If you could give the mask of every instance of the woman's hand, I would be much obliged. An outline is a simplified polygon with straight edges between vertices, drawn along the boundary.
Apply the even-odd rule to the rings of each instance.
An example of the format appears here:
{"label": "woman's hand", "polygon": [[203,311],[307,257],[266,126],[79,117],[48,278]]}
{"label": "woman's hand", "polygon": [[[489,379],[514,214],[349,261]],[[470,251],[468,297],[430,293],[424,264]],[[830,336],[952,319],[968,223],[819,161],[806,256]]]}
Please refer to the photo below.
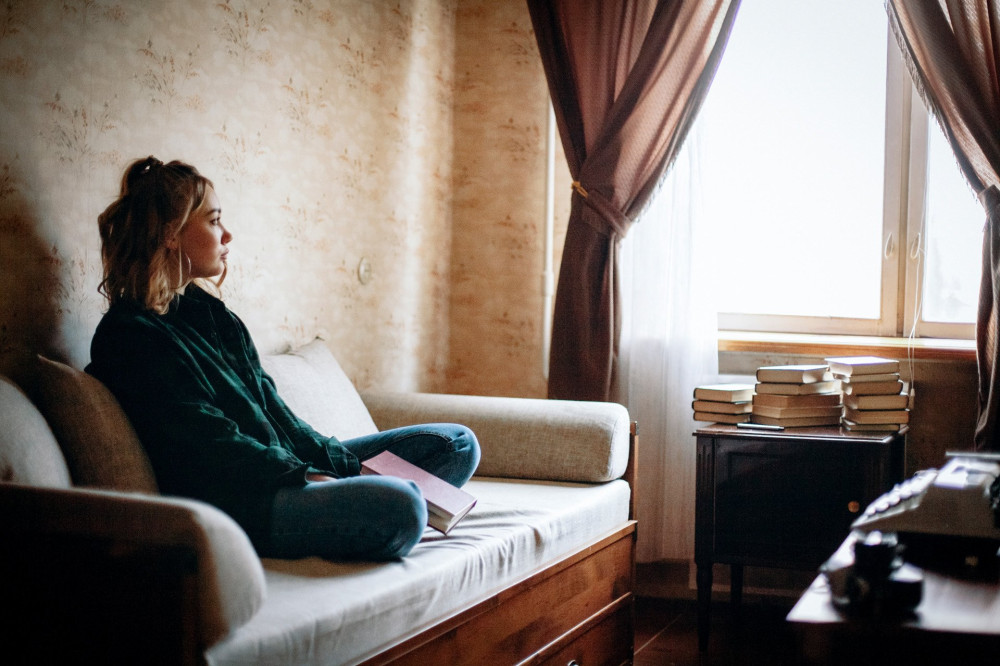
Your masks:
{"label": "woman's hand", "polygon": [[305,479],[309,482],[318,482],[333,481],[337,479],[328,475],[316,473],[306,473]]}

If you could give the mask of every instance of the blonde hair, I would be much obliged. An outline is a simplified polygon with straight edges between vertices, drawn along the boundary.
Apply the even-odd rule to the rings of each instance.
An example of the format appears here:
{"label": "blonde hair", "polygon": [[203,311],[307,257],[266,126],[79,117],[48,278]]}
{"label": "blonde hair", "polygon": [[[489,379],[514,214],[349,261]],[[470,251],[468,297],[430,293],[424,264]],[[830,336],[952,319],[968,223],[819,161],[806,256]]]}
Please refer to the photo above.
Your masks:
{"label": "blonde hair", "polygon": [[[134,161],[125,171],[118,198],[97,217],[102,246],[103,278],[98,289],[112,305],[124,301],[130,301],[162,314],[166,312],[175,295],[186,285],[183,281],[185,256],[179,251],[168,246],[168,241],[177,237],[191,216],[205,203],[208,189],[213,187],[212,182],[200,174],[195,167],[178,161],[164,163],[152,156]],[[225,269],[220,277],[212,283],[218,289],[226,275]]]}

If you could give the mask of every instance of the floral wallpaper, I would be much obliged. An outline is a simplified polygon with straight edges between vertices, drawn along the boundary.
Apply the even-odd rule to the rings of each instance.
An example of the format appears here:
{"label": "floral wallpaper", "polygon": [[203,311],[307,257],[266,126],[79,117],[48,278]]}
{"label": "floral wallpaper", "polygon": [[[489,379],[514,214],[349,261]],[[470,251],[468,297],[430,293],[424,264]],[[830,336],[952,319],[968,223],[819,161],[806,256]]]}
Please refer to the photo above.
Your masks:
{"label": "floral wallpaper", "polygon": [[[549,109],[548,90],[525,2],[507,0],[500,3],[460,1],[457,12],[455,84],[454,221],[451,297],[451,359],[449,383],[460,392],[545,397],[547,384],[543,350],[546,331],[543,324],[552,309],[542,300],[545,256],[546,142]],[[571,180],[556,138],[555,227],[552,254],[556,272],[569,213]]]}
{"label": "floral wallpaper", "polygon": [[[114,197],[127,162],[148,155],[191,162],[214,181],[234,240],[223,298],[248,324],[262,352],[281,350],[323,336],[359,387],[544,395],[540,334],[546,91],[524,3],[440,0],[237,0],[144,2],[140,0],[0,0],[0,373],[37,350],[82,367],[89,360],[89,340],[105,306],[96,290],[101,271],[96,216]],[[362,260],[370,269],[369,279],[358,279]]]}

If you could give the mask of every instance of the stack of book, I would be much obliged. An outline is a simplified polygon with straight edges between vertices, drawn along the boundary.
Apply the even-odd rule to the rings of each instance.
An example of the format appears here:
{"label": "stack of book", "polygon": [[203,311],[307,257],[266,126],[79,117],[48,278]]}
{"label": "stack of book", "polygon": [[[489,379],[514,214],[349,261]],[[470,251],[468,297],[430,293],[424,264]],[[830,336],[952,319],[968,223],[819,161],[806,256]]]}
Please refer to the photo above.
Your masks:
{"label": "stack of book", "polygon": [[718,423],[742,423],[750,421],[751,402],[754,392],[754,384],[730,383],[699,386],[695,388],[692,405],[694,412],[694,420]]}
{"label": "stack of book", "polygon": [[855,431],[895,432],[909,422],[910,395],[905,384],[900,377],[898,360],[871,356],[835,357],[826,359],[834,376],[841,381],[844,408],[842,424],[845,429]]}
{"label": "stack of book", "polygon": [[767,425],[790,427],[837,425],[841,419],[841,396],[839,385],[826,364],[808,364],[801,365],[764,366],[757,370],[755,392],[752,402],[752,422]]}

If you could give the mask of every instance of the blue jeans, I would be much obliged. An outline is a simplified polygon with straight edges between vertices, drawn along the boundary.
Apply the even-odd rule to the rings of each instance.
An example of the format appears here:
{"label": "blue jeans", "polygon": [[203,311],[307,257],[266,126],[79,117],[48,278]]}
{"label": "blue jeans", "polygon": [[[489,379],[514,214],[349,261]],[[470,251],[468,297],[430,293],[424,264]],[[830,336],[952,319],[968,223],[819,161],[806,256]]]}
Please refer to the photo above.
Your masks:
{"label": "blue jeans", "polygon": [[[303,487],[287,487],[279,490],[272,507],[269,556],[291,558],[316,555],[333,559],[387,560],[405,556],[420,540],[427,522],[426,504],[420,491],[413,482],[394,477],[366,475],[330,481],[308,483]],[[480,449],[474,433],[464,426],[451,424],[427,424],[400,428],[344,441],[343,445],[363,461],[387,450],[457,486],[462,486],[469,480],[479,463]]]}

